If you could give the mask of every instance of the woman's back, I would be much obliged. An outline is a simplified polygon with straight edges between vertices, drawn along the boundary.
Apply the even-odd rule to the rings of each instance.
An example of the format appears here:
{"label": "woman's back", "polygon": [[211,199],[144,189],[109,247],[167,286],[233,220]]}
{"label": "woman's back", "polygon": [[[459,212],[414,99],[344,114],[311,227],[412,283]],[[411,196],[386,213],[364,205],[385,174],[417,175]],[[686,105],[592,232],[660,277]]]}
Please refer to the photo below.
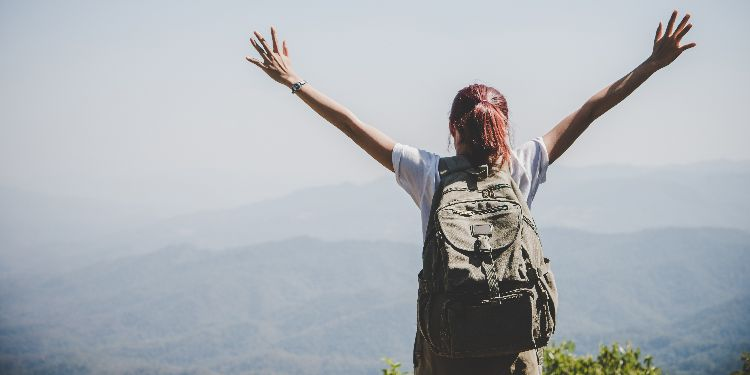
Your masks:
{"label": "woman's back", "polygon": [[[426,233],[428,219],[434,193],[439,185],[440,177],[437,166],[440,155],[408,145],[398,143],[393,148],[392,159],[397,183],[409,194],[420,209],[421,213],[423,240]],[[542,138],[538,137],[523,144],[511,151],[510,168],[511,175],[526,199],[526,203],[530,207],[539,185],[546,180],[546,172],[548,164],[547,150]]]}

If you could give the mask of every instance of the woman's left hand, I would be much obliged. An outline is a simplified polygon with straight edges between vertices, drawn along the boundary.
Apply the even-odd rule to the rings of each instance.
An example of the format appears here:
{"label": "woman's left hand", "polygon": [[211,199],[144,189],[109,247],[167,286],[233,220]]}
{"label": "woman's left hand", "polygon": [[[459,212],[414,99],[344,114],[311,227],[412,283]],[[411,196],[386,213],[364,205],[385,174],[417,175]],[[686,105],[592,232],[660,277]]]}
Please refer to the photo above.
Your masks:
{"label": "woman's left hand", "polygon": [[291,67],[291,61],[285,40],[279,45],[275,28],[271,26],[272,48],[270,48],[261,34],[256,31],[253,33],[258,40],[251,38],[251,43],[263,59],[263,61],[247,56],[246,60],[261,68],[269,77],[276,81],[289,87],[294,83],[300,80]]}
{"label": "woman's left hand", "polygon": [[668,65],[674,61],[683,51],[696,46],[695,42],[680,46],[680,41],[690,29],[693,25],[688,22],[691,14],[686,14],[677,27],[673,30],[673,26],[675,22],[678,12],[674,10],[668,23],[666,32],[662,33],[662,23],[660,22],[656,32],[652,54],[647,60],[654,68],[659,69]]}

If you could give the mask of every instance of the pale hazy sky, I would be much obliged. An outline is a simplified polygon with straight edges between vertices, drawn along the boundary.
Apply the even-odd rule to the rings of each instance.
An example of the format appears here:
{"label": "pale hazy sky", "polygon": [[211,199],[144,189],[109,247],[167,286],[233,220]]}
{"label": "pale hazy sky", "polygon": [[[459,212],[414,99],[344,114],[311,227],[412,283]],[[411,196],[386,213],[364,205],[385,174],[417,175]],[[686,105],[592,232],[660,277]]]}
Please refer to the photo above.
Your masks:
{"label": "pale hazy sky", "polygon": [[195,1],[89,1],[1,1],[0,6],[0,185],[51,193],[90,197],[121,205],[132,205],[162,215],[247,203],[313,185],[370,181],[389,173],[299,100],[242,58],[253,51],[248,42],[252,31],[258,29],[270,39],[269,27],[274,24],[288,43],[294,68],[304,79],[354,111],[361,119],[380,128],[396,140],[447,155],[447,116],[454,93],[469,83],[481,82],[496,86],[508,99],[515,144],[542,134],[604,86],[623,76],[649,55],[658,21],[666,22],[673,8],[692,14],[693,27],[683,42],[698,43],[670,66],[656,74],[625,101],[599,119],[558,162],[570,166],[613,163],[658,165],[720,159],[750,159],[747,147],[750,74],[749,1],[565,1],[528,2],[514,1],[461,2],[349,1]]}

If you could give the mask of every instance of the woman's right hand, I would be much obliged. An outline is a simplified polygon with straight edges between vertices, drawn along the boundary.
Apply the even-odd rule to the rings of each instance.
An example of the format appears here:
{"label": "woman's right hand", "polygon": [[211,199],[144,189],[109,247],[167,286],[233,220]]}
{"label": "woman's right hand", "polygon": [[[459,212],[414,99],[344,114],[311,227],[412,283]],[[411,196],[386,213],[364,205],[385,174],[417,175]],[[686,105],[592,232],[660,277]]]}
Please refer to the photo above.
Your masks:
{"label": "woman's right hand", "polygon": [[[359,146],[381,164],[393,172],[392,153],[395,143],[392,139],[374,127],[363,122],[348,109],[327,96],[308,83],[295,94],[317,113],[348,136]],[[272,42],[273,48],[269,47],[259,32],[253,32],[259,41],[251,40],[252,44],[263,59],[263,62],[246,55],[247,60],[260,68],[272,79],[289,87],[300,80],[292,68],[285,40],[282,42],[280,51],[275,28],[271,27]]]}
{"label": "woman's right hand", "polygon": [[256,41],[252,37],[250,41],[253,46],[262,57],[262,61],[246,55],[246,60],[254,64],[260,68],[270,77],[274,80],[289,87],[300,80],[292,68],[285,39],[282,43],[280,51],[275,28],[272,25],[271,30],[273,49],[270,48],[261,34],[256,31],[253,34],[259,39]]}

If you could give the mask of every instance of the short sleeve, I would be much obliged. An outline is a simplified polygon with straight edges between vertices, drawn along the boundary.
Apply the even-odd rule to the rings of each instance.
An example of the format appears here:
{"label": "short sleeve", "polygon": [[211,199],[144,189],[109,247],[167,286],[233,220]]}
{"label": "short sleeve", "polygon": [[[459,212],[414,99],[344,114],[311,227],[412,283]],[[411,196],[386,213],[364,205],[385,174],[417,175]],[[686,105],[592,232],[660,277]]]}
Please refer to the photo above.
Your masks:
{"label": "short sleeve", "polygon": [[402,144],[396,143],[393,148],[392,157],[396,181],[412,198],[417,205],[421,208],[424,204],[425,192],[431,196],[435,187],[435,174],[437,170],[437,165],[440,155],[425,150]]}
{"label": "short sleeve", "polygon": [[546,173],[549,162],[547,149],[542,137],[538,137],[523,144],[514,150],[514,169],[512,172],[514,178],[518,183],[521,190],[526,195],[527,205],[531,208],[531,204],[540,184],[546,181]]}

